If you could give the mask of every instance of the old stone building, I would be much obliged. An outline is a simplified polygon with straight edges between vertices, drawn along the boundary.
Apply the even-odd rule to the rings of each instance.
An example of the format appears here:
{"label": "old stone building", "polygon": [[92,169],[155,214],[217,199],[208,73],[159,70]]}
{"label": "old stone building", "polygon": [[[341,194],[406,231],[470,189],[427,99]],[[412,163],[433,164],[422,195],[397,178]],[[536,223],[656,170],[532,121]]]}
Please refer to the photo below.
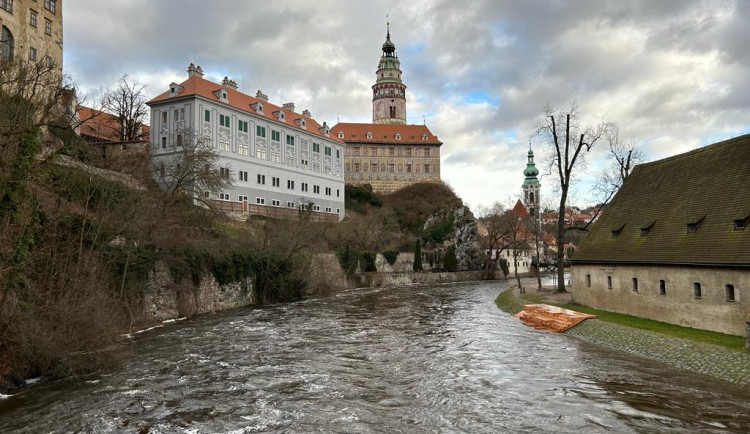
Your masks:
{"label": "old stone building", "polygon": [[35,62],[43,62],[47,65],[55,65],[62,68],[63,54],[63,31],[62,0],[0,0],[0,59],[14,59]]}
{"label": "old stone building", "polygon": [[346,183],[358,185],[370,184],[376,192],[388,193],[408,185],[420,182],[440,182],[440,148],[442,144],[426,125],[408,125],[406,115],[406,87],[401,78],[402,73],[395,45],[390,38],[389,28],[376,74],[376,81],[373,86],[372,115],[373,123],[339,123],[331,130],[333,135],[346,143],[345,160],[345,175]]}
{"label": "old stone building", "polygon": [[697,328],[738,335],[746,334],[746,322],[750,320],[750,191],[747,184],[750,173],[750,135],[745,135],[665,159],[637,166],[581,244],[579,249],[572,257],[572,289],[575,302],[587,306]]}

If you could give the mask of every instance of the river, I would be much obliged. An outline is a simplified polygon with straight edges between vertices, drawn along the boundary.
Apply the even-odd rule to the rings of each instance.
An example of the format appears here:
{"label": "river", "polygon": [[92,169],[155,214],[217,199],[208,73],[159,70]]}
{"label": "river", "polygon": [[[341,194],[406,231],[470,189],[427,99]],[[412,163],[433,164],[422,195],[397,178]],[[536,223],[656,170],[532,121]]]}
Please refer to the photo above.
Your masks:
{"label": "river", "polygon": [[604,350],[568,336],[534,331],[495,307],[493,301],[507,282],[453,284],[429,287],[365,289],[264,308],[243,309],[176,322],[132,337],[120,367],[109,373],[80,379],[42,383],[0,403],[0,432],[110,432],[193,433],[312,432],[343,433],[398,432],[411,433],[596,432],[750,432],[750,391],[714,379],[699,376],[621,353]]}

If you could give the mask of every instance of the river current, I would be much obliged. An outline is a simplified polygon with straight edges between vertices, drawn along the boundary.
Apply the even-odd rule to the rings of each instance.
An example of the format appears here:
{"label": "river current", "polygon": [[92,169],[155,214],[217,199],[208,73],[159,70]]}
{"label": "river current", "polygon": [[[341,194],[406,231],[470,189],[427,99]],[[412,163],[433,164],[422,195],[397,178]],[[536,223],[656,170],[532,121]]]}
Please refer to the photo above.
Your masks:
{"label": "river current", "polygon": [[624,432],[750,432],[750,391],[710,378],[696,375],[622,353],[604,350],[572,337],[529,329],[496,307],[493,300],[508,283],[496,282],[417,287],[353,290],[326,297],[263,308],[248,308],[176,322],[132,337],[120,367],[107,374],[73,380],[43,383],[0,402],[0,432],[107,432],[196,433],[311,432],[342,433],[399,432],[409,433]]}

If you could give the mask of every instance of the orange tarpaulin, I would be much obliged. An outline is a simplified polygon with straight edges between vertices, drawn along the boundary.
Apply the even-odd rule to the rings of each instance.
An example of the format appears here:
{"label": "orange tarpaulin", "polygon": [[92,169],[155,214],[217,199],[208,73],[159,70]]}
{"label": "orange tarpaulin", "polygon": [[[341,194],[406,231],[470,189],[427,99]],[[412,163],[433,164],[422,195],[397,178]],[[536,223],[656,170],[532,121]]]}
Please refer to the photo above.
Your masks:
{"label": "orange tarpaulin", "polygon": [[586,314],[546,304],[526,304],[522,311],[515,315],[526,325],[542,330],[548,330],[556,332],[563,332],[585,320],[591,318],[596,318],[595,315]]}

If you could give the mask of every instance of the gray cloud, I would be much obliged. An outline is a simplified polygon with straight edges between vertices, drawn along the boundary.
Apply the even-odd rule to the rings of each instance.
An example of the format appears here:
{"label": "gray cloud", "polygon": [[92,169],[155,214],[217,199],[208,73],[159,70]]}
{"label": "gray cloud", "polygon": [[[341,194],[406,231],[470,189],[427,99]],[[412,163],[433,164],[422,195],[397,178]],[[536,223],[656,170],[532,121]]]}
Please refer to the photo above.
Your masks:
{"label": "gray cloud", "polygon": [[[399,2],[336,1],[332,0],[259,2],[228,0],[132,0],[127,2],[65,1],[65,69],[85,91],[111,85],[125,72],[148,83],[151,96],[163,91],[169,82],[184,79],[187,64],[196,60],[215,80],[227,75],[237,80],[249,94],[260,88],[275,102],[294,100],[298,107],[311,109],[319,120],[359,122],[370,120],[371,89],[384,35],[385,14],[390,14],[392,36],[398,48],[408,92],[407,112],[411,123],[425,121],[443,142],[443,177],[471,204],[489,203],[519,193],[529,136],[547,103],[559,109],[574,100],[579,103],[585,124],[608,120],[618,122],[622,134],[642,145],[652,158],[661,158],[749,130],[750,88],[750,2],[739,0],[583,0],[559,3],[545,0],[456,2],[447,0]],[[540,168],[547,152],[540,143],[535,143]],[[602,150],[598,150],[591,162],[603,160]],[[596,163],[586,172],[595,175]],[[553,194],[547,184],[542,193]]]}

